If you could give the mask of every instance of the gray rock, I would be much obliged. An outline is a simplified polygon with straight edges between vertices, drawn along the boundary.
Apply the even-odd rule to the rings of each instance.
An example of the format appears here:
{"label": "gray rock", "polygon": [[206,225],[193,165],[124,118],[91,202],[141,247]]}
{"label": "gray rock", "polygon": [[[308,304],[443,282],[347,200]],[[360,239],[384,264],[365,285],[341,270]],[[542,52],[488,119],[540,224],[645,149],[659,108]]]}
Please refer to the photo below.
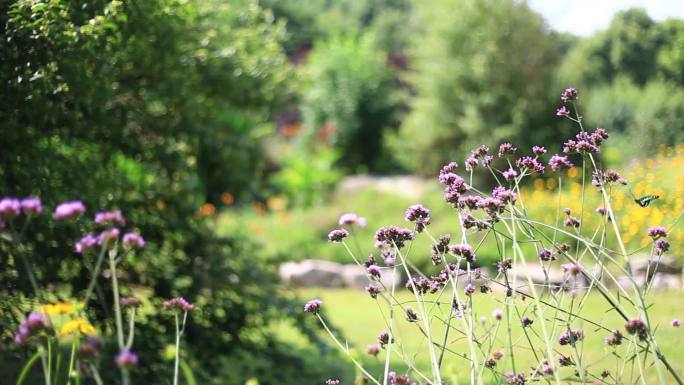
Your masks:
{"label": "gray rock", "polygon": [[641,275],[645,275],[648,270],[649,277],[656,273],[675,274],[681,274],[683,265],[676,259],[667,255],[658,257],[656,256],[650,257],[647,255],[639,255],[630,259],[630,266],[635,276]]}
{"label": "gray rock", "polygon": [[344,281],[342,273],[343,269],[342,265],[334,262],[318,260],[304,260],[300,262],[291,262],[283,263],[279,268],[279,274],[284,284],[296,287],[331,287],[335,288],[344,286]]}

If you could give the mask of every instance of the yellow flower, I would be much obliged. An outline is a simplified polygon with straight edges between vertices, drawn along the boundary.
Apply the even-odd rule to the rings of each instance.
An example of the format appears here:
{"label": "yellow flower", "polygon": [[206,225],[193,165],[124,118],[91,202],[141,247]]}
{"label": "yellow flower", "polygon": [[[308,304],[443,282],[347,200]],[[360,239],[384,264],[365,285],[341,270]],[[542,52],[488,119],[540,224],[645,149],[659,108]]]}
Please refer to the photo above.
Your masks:
{"label": "yellow flower", "polygon": [[74,303],[62,302],[54,304],[50,304],[42,306],[39,310],[42,313],[49,315],[65,315],[72,314],[76,311],[77,307]]}
{"label": "yellow flower", "polygon": [[93,335],[97,334],[95,328],[87,321],[81,317],[76,317],[76,318],[66,323],[60,328],[59,335],[63,336],[73,334],[77,332],[88,335]]}

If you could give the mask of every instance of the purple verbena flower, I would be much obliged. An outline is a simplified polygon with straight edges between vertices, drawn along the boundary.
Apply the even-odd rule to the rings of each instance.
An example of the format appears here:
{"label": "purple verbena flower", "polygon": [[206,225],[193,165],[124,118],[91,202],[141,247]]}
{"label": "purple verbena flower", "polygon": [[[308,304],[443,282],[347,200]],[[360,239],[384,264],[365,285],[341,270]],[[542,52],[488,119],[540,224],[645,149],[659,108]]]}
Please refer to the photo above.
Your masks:
{"label": "purple verbena flower", "polygon": [[546,248],[542,248],[539,252],[538,255],[541,261],[551,261],[556,259],[556,257],[555,253],[551,250]]}
{"label": "purple verbena flower", "polygon": [[367,274],[371,276],[371,277],[378,278],[378,280],[381,276],[381,272],[380,268],[376,265],[372,265],[367,267]]}
{"label": "purple verbena flower", "polygon": [[380,353],[381,349],[381,345],[376,343],[377,344],[372,344],[367,346],[367,352],[369,355],[376,356]]}
{"label": "purple verbena flower", "polygon": [[536,158],[529,157],[528,155],[524,157],[520,158],[516,161],[516,165],[520,168],[525,168],[537,173],[543,173],[545,169],[545,166],[539,162]]}
{"label": "purple verbena flower", "polygon": [[71,219],[81,215],[85,213],[86,209],[85,205],[80,201],[70,201],[61,203],[57,206],[53,214],[54,218],[58,220],[62,220]]}
{"label": "purple verbena flower", "polygon": [[500,200],[504,203],[515,203],[517,199],[517,194],[513,190],[500,186],[496,186],[492,191],[492,197]]}
{"label": "purple verbena flower", "polygon": [[510,168],[506,171],[502,172],[502,175],[505,180],[510,181],[514,179],[514,178],[518,176],[518,172],[512,168]]}
{"label": "purple verbena flower", "polygon": [[475,288],[471,283],[467,283],[464,288],[464,293],[469,296],[473,294],[475,292]]}
{"label": "purple verbena flower", "polygon": [[466,171],[473,171],[475,167],[479,162],[478,160],[475,156],[471,155],[466,159],[464,163]]}
{"label": "purple verbena flower", "polygon": [[420,233],[430,224],[430,210],[420,204],[416,204],[409,207],[406,211],[405,216],[405,220],[410,222],[414,222],[416,231]]}
{"label": "purple verbena flower", "polygon": [[21,203],[18,199],[10,197],[4,197],[0,202],[0,216],[7,218],[10,218],[18,216],[21,214]]}
{"label": "purple verbena flower", "polygon": [[613,329],[610,336],[604,338],[604,344],[608,346],[617,346],[622,344],[623,335],[617,330]]}
{"label": "purple verbena flower", "polygon": [[29,215],[37,215],[43,213],[43,208],[42,203],[40,199],[36,197],[28,197],[21,200],[21,207],[24,214]]}
{"label": "purple verbena flower", "polygon": [[338,379],[328,379],[325,381],[325,385],[340,385],[340,380]]}
{"label": "purple verbena flower", "polygon": [[372,298],[376,298],[378,294],[382,292],[382,288],[380,285],[373,283],[372,283],[365,288],[366,290]]}
{"label": "purple verbena flower", "polygon": [[98,244],[107,246],[108,245],[112,242],[118,239],[119,235],[120,235],[120,231],[118,228],[114,227],[103,231],[97,236],[97,240]]}
{"label": "purple verbena flower", "polygon": [[164,301],[163,306],[164,309],[176,312],[176,311],[181,312],[189,312],[195,310],[195,305],[188,302],[185,298],[181,297],[174,297],[174,298]]}
{"label": "purple verbena flower", "polygon": [[647,235],[652,238],[655,239],[667,237],[667,230],[665,227],[661,226],[656,226],[652,227],[647,228]]}
{"label": "purple verbena flower", "polygon": [[662,255],[669,250],[670,246],[670,243],[664,238],[660,238],[655,241],[654,252],[655,255],[660,256]]}
{"label": "purple verbena flower", "polygon": [[115,358],[115,364],[120,368],[128,368],[137,366],[139,362],[139,358],[137,354],[127,349],[123,349]]}
{"label": "purple verbena flower", "polygon": [[532,147],[532,152],[537,156],[541,156],[547,153],[547,149],[545,147],[541,146],[536,146],[536,145]]}
{"label": "purple verbena flower", "polygon": [[582,329],[574,329],[576,330],[569,329],[562,333],[559,337],[558,341],[560,345],[566,345],[575,346],[576,342],[583,340],[584,336]]}
{"label": "purple verbena flower", "polygon": [[388,227],[383,227],[377,230],[375,234],[375,240],[380,243],[390,247],[394,247],[396,245],[397,248],[402,248],[408,240],[414,240],[414,233],[410,230],[405,228],[401,228],[396,226],[386,226]]}
{"label": "purple verbena flower", "polygon": [[366,226],[366,222],[365,218],[361,217],[354,213],[346,213],[341,215],[338,221],[339,226],[340,225],[346,225],[350,226],[353,225],[357,225],[362,228]]}
{"label": "purple verbena flower", "polygon": [[133,232],[130,232],[123,235],[123,245],[129,248],[134,249],[142,249],[145,245],[145,241],[141,235]]}
{"label": "purple verbena flower", "polygon": [[553,171],[557,171],[561,170],[565,168],[570,168],[574,167],[573,163],[568,160],[567,156],[563,156],[556,154],[554,154],[550,159],[548,163],[549,163],[549,165]]}
{"label": "purple verbena flower", "polygon": [[75,245],[75,251],[80,254],[82,254],[98,245],[98,238],[92,234],[87,234],[81,238]]}
{"label": "purple verbena flower", "polygon": [[93,357],[97,356],[101,352],[103,345],[102,338],[95,336],[88,336],[85,340],[81,342],[78,352],[79,356],[84,357]]}
{"label": "purple verbena flower", "polygon": [[573,87],[569,87],[564,89],[561,93],[560,99],[565,103],[572,100],[577,100],[578,98],[578,94],[577,90]]}
{"label": "purple verbena flower", "polygon": [[568,218],[563,222],[564,226],[569,227],[578,228],[580,225],[581,224],[579,219],[571,215],[568,215]]}
{"label": "purple verbena flower", "polygon": [[471,263],[476,260],[476,255],[473,249],[470,245],[462,243],[463,244],[459,244],[451,245],[448,248],[449,252],[457,256],[461,256]]}
{"label": "purple verbena flower", "polygon": [[346,238],[349,236],[349,232],[347,230],[343,229],[336,229],[329,232],[328,237],[329,242],[335,242],[333,243],[341,242]]}
{"label": "purple verbena flower", "polygon": [[498,321],[502,319],[502,314],[503,316],[502,310],[497,308],[492,311],[492,317],[493,317]]}
{"label": "purple verbena flower", "polygon": [[566,117],[570,115],[570,111],[564,106],[562,106],[556,110],[556,116],[562,117]]}
{"label": "purple verbena flower", "polygon": [[677,328],[681,326],[681,320],[679,319],[673,319],[671,322],[671,324],[672,326]]}
{"label": "purple verbena flower", "polygon": [[96,224],[100,225],[104,225],[113,224],[121,226],[125,226],[126,222],[120,210],[111,211],[101,212],[96,213],[94,220]]}
{"label": "purple verbena flower", "polygon": [[631,335],[637,335],[639,339],[643,341],[648,339],[648,331],[645,323],[639,319],[631,319],[625,324],[625,328],[627,332]]}
{"label": "purple verbena flower", "polygon": [[304,311],[307,312],[311,313],[316,314],[318,313],[323,302],[318,299],[314,299],[309,301],[304,305]]}
{"label": "purple verbena flower", "polygon": [[510,143],[506,142],[507,143],[502,143],[499,147],[498,152],[498,156],[501,158],[509,154],[512,155],[517,151],[517,148],[515,147]]}

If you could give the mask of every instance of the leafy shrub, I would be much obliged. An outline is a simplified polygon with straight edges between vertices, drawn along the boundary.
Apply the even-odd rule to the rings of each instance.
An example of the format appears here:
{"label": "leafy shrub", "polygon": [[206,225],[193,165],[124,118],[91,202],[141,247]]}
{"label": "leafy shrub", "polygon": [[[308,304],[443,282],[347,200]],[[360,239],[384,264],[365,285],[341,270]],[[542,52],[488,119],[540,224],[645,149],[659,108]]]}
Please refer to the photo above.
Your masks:
{"label": "leafy shrub", "polygon": [[542,18],[523,3],[512,1],[495,2],[479,1],[442,0],[434,2],[416,2],[419,29],[411,38],[410,53],[411,73],[407,76],[416,92],[411,102],[411,111],[402,124],[400,134],[392,140],[393,152],[407,169],[426,175],[434,175],[442,163],[461,156],[484,139],[495,142],[512,139],[521,145],[543,144],[555,138],[555,133],[548,128],[552,117],[548,86],[553,80],[554,65],[561,59],[553,37],[545,31]]}
{"label": "leafy shrub", "polygon": [[367,35],[361,38],[339,36],[317,43],[304,70],[308,81],[303,90],[301,107],[306,134],[311,140],[318,139],[330,144],[340,155],[338,164],[349,171],[376,170],[388,155],[384,153],[383,142],[384,133],[393,126],[397,105],[397,101],[391,83],[391,74],[385,63],[386,54],[376,49],[371,36]]}
{"label": "leafy shrub", "polygon": [[[0,182],[5,196],[42,195],[48,208],[60,201],[79,198],[89,207],[121,209],[148,241],[146,256],[129,260],[123,286],[150,293],[152,301],[182,294],[203,307],[186,330],[188,338],[203,343],[189,346],[186,357],[200,382],[210,382],[221,370],[215,355],[270,349],[276,343],[271,336],[258,333],[286,306],[296,306],[296,299],[280,296],[272,267],[255,268],[255,245],[244,236],[217,237],[198,208],[214,195],[227,190],[240,199],[258,187],[260,137],[270,108],[282,95],[288,73],[280,43],[283,29],[253,2],[189,2],[170,0],[146,0],[132,2],[5,1],[0,4],[0,48],[5,58],[0,65],[0,114],[4,117],[0,125]],[[88,285],[93,258],[74,255],[73,244],[88,227],[86,222],[69,228],[44,217],[36,218],[26,234],[26,248],[37,261],[35,275],[49,291],[46,301],[77,297]],[[14,330],[30,303],[36,300],[17,259],[0,258],[3,304],[12,309],[1,317],[3,373],[12,373],[21,354],[9,341],[7,331]],[[136,375],[143,381],[150,382],[167,377],[169,368],[158,359],[167,345],[167,322],[145,317],[140,324],[136,338],[145,341],[139,352],[146,359]],[[110,309],[105,302],[88,311],[94,321],[105,322]],[[228,383],[241,384],[246,379],[231,375]],[[102,298],[111,298],[110,290],[103,286]],[[114,363],[107,359],[104,373],[108,373]],[[2,254],[7,256],[8,248],[3,242]]]}

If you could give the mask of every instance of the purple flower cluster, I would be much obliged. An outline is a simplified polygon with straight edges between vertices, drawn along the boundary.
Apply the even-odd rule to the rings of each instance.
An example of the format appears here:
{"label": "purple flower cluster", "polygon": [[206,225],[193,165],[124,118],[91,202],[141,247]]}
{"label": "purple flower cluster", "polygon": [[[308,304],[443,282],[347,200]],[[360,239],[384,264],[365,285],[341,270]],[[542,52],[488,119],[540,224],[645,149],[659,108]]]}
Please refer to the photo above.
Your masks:
{"label": "purple flower cluster", "polygon": [[349,226],[356,225],[363,229],[366,225],[366,219],[363,217],[361,217],[354,213],[346,213],[341,215],[338,221],[338,225],[345,225]]}
{"label": "purple flower cluster", "polygon": [[378,279],[381,277],[381,272],[380,267],[379,267],[376,265],[371,265],[367,267],[367,273],[370,277]]}
{"label": "purple flower cluster", "polygon": [[29,197],[21,199],[6,197],[0,200],[0,217],[7,218],[12,218],[21,215],[22,211],[26,215],[37,215],[43,213],[43,208],[41,200],[36,197]]}
{"label": "purple flower cluster", "polygon": [[188,302],[185,298],[181,297],[176,297],[163,302],[163,309],[178,312],[189,312],[195,310],[195,305]]}
{"label": "purple flower cluster", "polygon": [[372,298],[377,298],[377,295],[382,292],[382,287],[379,285],[375,283],[371,283],[365,288],[371,297]]}
{"label": "purple flower cluster", "polygon": [[532,147],[532,152],[538,157],[543,155],[547,153],[547,149],[545,147],[541,146],[536,146],[536,145]]}
{"label": "purple flower cluster", "polygon": [[508,143],[503,143],[499,146],[498,153],[499,158],[503,158],[507,155],[514,155],[517,150],[517,148],[512,145],[513,144],[506,142]]}
{"label": "purple flower cluster", "polygon": [[670,244],[668,240],[664,238],[660,238],[655,241],[654,252],[654,253],[657,257],[662,255],[669,250],[670,246]]}
{"label": "purple flower cluster", "polygon": [[396,245],[397,248],[403,248],[406,242],[414,239],[414,233],[410,230],[406,228],[402,228],[395,226],[386,226],[388,227],[383,227],[377,230],[375,234],[376,246],[381,247],[384,245],[389,247],[393,247]]}
{"label": "purple flower cluster", "polygon": [[515,203],[517,199],[517,195],[512,189],[508,189],[502,186],[496,186],[492,191],[492,197],[500,200],[505,204],[511,203]]}
{"label": "purple flower cluster", "polygon": [[577,100],[578,98],[578,94],[577,90],[573,87],[569,87],[564,89],[561,93],[561,94],[560,98],[563,103],[567,103],[568,101]]}
{"label": "purple flower cluster", "polygon": [[550,159],[548,163],[552,170],[557,172],[563,169],[568,169],[574,167],[574,164],[569,160],[567,156],[562,155],[554,154]]}
{"label": "purple flower cluster", "polygon": [[17,345],[24,345],[30,337],[35,335],[43,331],[51,331],[52,329],[50,322],[46,315],[38,312],[32,312],[20,325],[16,334],[14,340]]}
{"label": "purple flower cluster", "polygon": [[523,169],[527,169],[540,174],[544,172],[545,166],[539,162],[536,158],[525,156],[517,159],[516,164],[519,168]]}
{"label": "purple flower cluster", "polygon": [[625,328],[628,334],[633,335],[637,335],[640,340],[644,341],[648,339],[648,331],[645,323],[639,319],[632,319],[625,324]]}
{"label": "purple flower cluster", "polygon": [[566,117],[570,115],[570,110],[565,107],[567,106],[562,106],[556,110],[556,115],[560,117]]}
{"label": "purple flower cluster", "polygon": [[656,226],[652,227],[647,228],[647,235],[653,239],[657,239],[667,237],[667,230],[665,227],[661,226]]}
{"label": "purple flower cluster", "polygon": [[461,257],[465,258],[467,262],[473,263],[476,259],[476,255],[471,245],[465,244],[456,244],[448,246],[448,249],[450,253],[455,255]]}
{"label": "purple flower cluster", "polygon": [[381,348],[385,349],[385,346],[391,342],[394,342],[394,339],[393,339],[388,331],[382,331],[377,337],[377,341]]}
{"label": "purple flower cluster", "polygon": [[388,373],[388,377],[390,385],[416,385],[416,382],[412,381],[407,374],[399,375],[396,374],[396,372],[392,371]]}
{"label": "purple flower cluster", "polygon": [[572,329],[568,329],[560,335],[558,341],[560,345],[566,345],[575,346],[576,342],[582,341],[584,337],[584,333],[581,329],[577,329],[573,330]]}
{"label": "purple flower cluster", "polygon": [[58,220],[65,220],[74,218],[79,216],[85,213],[86,209],[85,205],[80,201],[74,200],[76,201],[70,201],[64,202],[58,205],[53,213],[53,217]]}
{"label": "purple flower cluster", "polygon": [[114,225],[125,226],[126,222],[120,210],[111,211],[101,212],[96,213],[94,220],[95,223],[99,225],[107,225],[112,224]]}
{"label": "purple flower cluster", "polygon": [[411,222],[415,223],[415,230],[419,233],[423,231],[430,223],[430,210],[420,204],[416,204],[409,207],[406,211],[405,216],[405,220]]}
{"label": "purple flower cluster", "polygon": [[604,338],[604,341],[605,345],[612,346],[617,346],[622,344],[623,336],[618,330],[613,329],[610,336]]}
{"label": "purple flower cluster", "polygon": [[539,252],[538,255],[541,261],[551,261],[556,260],[557,257],[556,257],[555,253],[551,250],[546,248],[542,248]]}
{"label": "purple flower cluster", "polygon": [[349,232],[347,230],[343,229],[336,229],[329,232],[328,237],[329,242],[333,242],[336,243],[341,242],[346,238],[349,236]]}
{"label": "purple flower cluster", "polygon": [[616,182],[626,186],[628,183],[627,179],[621,177],[617,171],[613,170],[607,170],[603,172],[599,171],[592,171],[592,185],[597,187],[602,186],[608,183],[612,183]]}
{"label": "purple flower cluster", "polygon": [[136,367],[139,363],[139,358],[137,354],[127,349],[123,349],[115,358],[115,364],[120,368],[127,368]]}
{"label": "purple flower cluster", "polygon": [[563,146],[563,151],[565,154],[578,153],[599,153],[601,144],[608,138],[608,134],[606,130],[602,128],[598,128],[592,132],[581,131],[576,135],[574,140],[567,140]]}
{"label": "purple flower cluster", "polygon": [[132,249],[139,249],[144,247],[145,246],[145,242],[143,238],[140,234],[139,234],[131,232],[124,234],[123,241],[124,246],[125,246]]}
{"label": "purple flower cluster", "polygon": [[506,384],[509,385],[525,385],[527,381],[526,376],[523,372],[517,374],[510,371],[505,373],[504,378],[505,376]]}
{"label": "purple flower cluster", "polygon": [[316,314],[318,313],[322,304],[322,301],[318,299],[314,299],[309,301],[304,305],[304,311],[307,312],[311,313]]}
{"label": "purple flower cluster", "polygon": [[340,382],[342,382],[338,379],[327,379],[325,382],[326,385],[340,385]]}
{"label": "purple flower cluster", "polygon": [[439,265],[443,260],[443,256],[448,250],[449,245],[451,240],[451,236],[449,234],[445,234],[440,236],[439,241],[435,244],[432,247],[431,253],[433,265]]}
{"label": "purple flower cluster", "polygon": [[81,238],[75,245],[75,251],[80,254],[82,254],[92,249],[99,244],[98,238],[92,234],[87,234]]}
{"label": "purple flower cluster", "polygon": [[405,310],[405,312],[406,318],[408,322],[415,322],[419,320],[419,318],[417,314],[413,308],[409,307],[408,306]]}
{"label": "purple flower cluster", "polygon": [[518,172],[512,168],[510,168],[506,171],[502,172],[502,174],[503,178],[507,181],[511,181],[515,179],[514,178],[518,176]]}

